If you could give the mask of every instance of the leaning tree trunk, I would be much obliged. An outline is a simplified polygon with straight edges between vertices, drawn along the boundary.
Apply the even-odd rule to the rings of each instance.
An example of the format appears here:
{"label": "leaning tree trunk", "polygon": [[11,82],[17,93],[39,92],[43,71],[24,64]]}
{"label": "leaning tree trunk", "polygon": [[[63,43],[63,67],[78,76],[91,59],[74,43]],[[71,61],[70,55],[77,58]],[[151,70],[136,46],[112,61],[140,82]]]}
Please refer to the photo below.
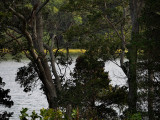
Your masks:
{"label": "leaning tree trunk", "polygon": [[[56,108],[57,106],[56,101],[55,103],[55,98],[57,97],[56,93],[55,86],[53,83],[49,67],[47,61],[47,59],[42,57],[35,52],[33,39],[32,38],[30,34],[26,29],[24,26],[24,28],[23,32],[28,42],[29,50],[29,51],[32,58],[31,61],[35,63],[37,68],[36,70],[40,79],[42,82],[43,83],[46,95],[49,105],[49,108]],[[27,25],[23,25],[25,26]]]}
{"label": "leaning tree trunk", "polygon": [[[50,67],[49,69],[48,61],[45,54],[43,44],[43,39],[42,41],[43,35],[43,21],[42,16],[40,10],[47,4],[49,0],[46,0],[41,6],[40,0],[32,0],[33,10],[31,15],[29,18],[29,20],[25,18],[22,14],[18,12],[13,8],[10,5],[8,8],[13,14],[19,18],[23,24],[20,30],[23,35],[27,40],[27,43],[29,54],[30,55],[26,54],[26,55],[34,64],[35,65],[35,69],[38,74],[38,75],[44,86],[45,93],[49,104],[49,108],[57,108],[57,103],[55,99],[57,98],[57,94],[54,82],[53,83]],[[28,31],[28,27],[32,28],[32,32]]]}
{"label": "leaning tree trunk", "polygon": [[[50,108],[56,108],[57,106],[56,102],[55,101],[56,96],[57,98],[56,90],[55,86],[53,82],[50,68],[48,64],[48,61],[44,52],[43,41],[43,21],[42,16],[40,11],[37,15],[36,12],[33,19],[33,33],[32,37],[33,43],[33,49],[34,47],[37,53],[37,58],[33,57],[34,61],[37,65],[39,71],[38,73],[39,77],[44,85],[44,88],[45,92],[49,105]],[[38,6],[37,8],[37,10],[40,5],[40,0],[33,0],[32,2],[33,6]],[[33,53],[32,52],[32,57],[33,55]],[[31,51],[33,52],[34,52],[35,51]]]}

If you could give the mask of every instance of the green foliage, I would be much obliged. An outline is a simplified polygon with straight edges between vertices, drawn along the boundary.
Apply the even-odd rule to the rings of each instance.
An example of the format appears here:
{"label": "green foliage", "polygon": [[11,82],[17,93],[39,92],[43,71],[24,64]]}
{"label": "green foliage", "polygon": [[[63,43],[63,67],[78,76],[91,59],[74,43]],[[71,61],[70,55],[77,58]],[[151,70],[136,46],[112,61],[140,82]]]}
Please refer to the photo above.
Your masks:
{"label": "green foliage", "polygon": [[[104,72],[103,70],[104,65],[103,61],[98,61],[96,56],[91,56],[93,55],[87,56],[84,55],[77,58],[76,62],[76,66],[74,70],[73,76],[75,79],[74,78],[74,83],[75,83],[77,88],[75,88],[76,92],[75,92],[76,94],[75,94],[80,100],[79,102],[85,101],[93,98],[94,96],[95,98],[97,97],[97,93],[103,89],[103,88],[107,88],[108,85],[110,80],[108,78],[108,73]],[[80,94],[77,94],[78,92]],[[75,102],[77,101],[72,101]]]}
{"label": "green foliage", "polygon": [[15,77],[15,81],[21,85],[21,87],[24,87],[24,92],[28,92],[34,89],[34,87],[37,82],[37,78],[38,76],[35,70],[34,65],[31,61],[28,65],[29,66],[24,66],[18,69],[16,79]]}
{"label": "green foliage", "polygon": [[[77,113],[77,108],[79,108],[79,114],[81,114],[81,118],[92,119],[90,118],[97,119],[111,119],[112,117],[116,119],[117,115],[117,113],[111,108],[107,106],[109,106],[113,104],[119,104],[117,105],[122,106],[127,103],[126,102],[126,93],[127,87],[121,87],[123,88],[116,86],[114,87],[110,85],[109,86],[110,80],[108,76],[108,73],[104,71],[104,61],[98,56],[97,51],[98,50],[93,49],[91,50],[87,50],[85,54],[78,57],[76,61],[76,66],[75,64],[74,72],[71,74],[73,78],[71,83],[68,82],[64,85],[66,88],[64,92],[64,102],[67,101],[66,105],[67,104],[71,104],[75,108],[73,113],[74,117]],[[97,102],[101,103],[98,105],[96,105],[96,101]]]}
{"label": "green foliage", "polygon": [[44,120],[62,120],[64,115],[63,114],[61,110],[56,110],[50,109],[46,110],[48,109],[41,109],[40,112],[41,117],[42,115],[41,119]]}
{"label": "green foliage", "polygon": [[26,108],[22,108],[21,115],[19,116],[20,120],[30,120],[28,119],[35,120],[39,119],[42,120],[63,120],[64,115],[61,110],[46,109],[44,109],[44,108],[40,110],[40,114],[37,114],[34,110],[31,115],[27,114],[28,109]]}
{"label": "green foliage", "polygon": [[76,24],[82,24],[82,17],[80,15],[76,15],[75,17],[74,15],[74,20]]}
{"label": "green foliage", "polygon": [[148,55],[151,51],[155,51],[151,54],[153,54],[155,58],[156,57],[158,52],[159,52],[159,48],[160,42],[158,40],[160,37],[160,27],[159,29],[160,23],[160,17],[157,13],[160,9],[158,7],[160,4],[158,0],[155,0],[154,2],[150,0],[145,0],[145,6],[143,10],[143,13],[140,19],[140,21],[142,28],[142,36],[141,43],[142,41],[141,48],[145,51],[143,52],[147,54],[144,54],[148,57],[147,53]]}
{"label": "green foliage", "polygon": [[101,47],[100,51],[104,51],[102,52],[104,53],[101,52],[101,57],[106,55],[105,59],[111,58],[117,58],[117,56],[114,52],[118,49],[121,49],[121,40],[116,34],[114,29],[111,24],[109,24],[105,18],[107,15],[107,17],[112,24],[113,24],[120,34],[121,36],[121,30],[120,32],[121,25],[124,25],[124,34],[126,38],[126,41],[129,41],[128,37],[130,37],[129,31],[130,29],[129,24],[125,25],[129,20],[129,17],[126,17],[124,21],[123,12],[123,7],[127,8],[128,2],[127,0],[118,1],[106,0],[91,0],[87,1],[75,0],[74,1],[70,0],[69,2],[64,9],[72,12],[82,17],[82,24],[77,25],[77,24],[72,26],[65,34],[65,38],[70,42],[74,43],[76,47],[80,48],[89,49],[85,46],[90,46],[95,43],[96,43],[99,48]]}
{"label": "green foliage", "polygon": [[30,120],[37,120],[35,119],[40,117],[38,115],[35,111],[34,109],[31,116],[29,116],[33,119]]}
{"label": "green foliage", "polygon": [[27,3],[29,4],[25,4],[25,8],[26,7],[30,9],[34,8],[33,7],[31,3]]}
{"label": "green foliage", "polygon": [[[0,103],[1,107],[4,106],[10,108],[12,106],[13,106],[14,103],[13,102],[11,99],[11,97],[12,96],[8,95],[10,91],[10,89],[6,89],[6,90],[2,88],[5,86],[5,82],[3,82],[1,76],[0,78]],[[0,119],[3,120],[9,120],[10,116],[11,118],[13,114],[13,112],[7,113],[9,112],[3,111],[4,112],[0,111]]]}
{"label": "green foliage", "polygon": [[59,10],[55,7],[53,7],[53,11],[54,13],[58,13]]}
{"label": "green foliage", "polygon": [[[115,53],[116,49],[121,49],[121,39],[117,35],[111,24],[106,21],[105,17],[107,17],[111,23],[115,26],[119,34],[122,34],[121,27],[123,26],[126,43],[130,40],[130,16],[124,19],[123,14],[123,7],[128,10],[128,0],[122,0],[120,1],[114,0],[50,0],[48,4],[42,9],[42,13],[44,22],[44,33],[46,36],[42,38],[46,44],[50,45],[50,39],[53,34],[55,35],[55,43],[57,48],[62,47],[73,47],[84,48],[87,52],[83,55],[78,57],[74,71],[72,74],[72,79],[67,81],[57,99],[59,105],[65,107],[69,104],[73,105],[73,110],[72,117],[75,118],[79,112],[82,114],[82,118],[95,119],[96,117],[101,119],[109,118],[107,119],[117,118],[117,114],[114,109],[107,107],[115,104],[119,106],[126,105],[127,91],[127,87],[111,86],[110,84],[110,80],[107,72],[104,71],[104,65],[106,60],[116,59],[120,55]],[[139,21],[142,23],[142,32],[141,36],[135,36],[138,38],[142,38],[137,42],[130,44],[134,45],[135,43],[139,50],[144,52],[139,57],[142,62],[141,66],[141,70],[144,71],[148,68],[153,68],[155,72],[159,72],[159,68],[160,52],[159,48],[160,44],[159,40],[160,36],[160,10],[159,8],[160,4],[159,0],[145,0],[145,6],[142,17]],[[12,41],[10,42],[11,38],[4,34],[6,30],[12,33],[14,32],[5,26],[11,26],[20,30],[22,29],[22,21],[12,14],[0,3],[1,10],[0,11],[0,48],[6,47],[12,51],[11,53],[17,61],[22,57],[20,53],[23,50],[27,50],[29,46],[27,45],[26,41],[23,37],[18,40],[23,44],[20,45]],[[37,75],[34,68],[34,64],[29,64],[29,66],[20,68],[17,74],[16,80],[24,87],[26,92],[31,90],[36,82]],[[24,120],[30,118],[34,120],[38,118],[46,120],[51,119],[63,119],[64,114],[59,110],[47,109],[42,109],[39,116],[34,110],[30,116],[27,113],[27,109],[22,109],[20,119]],[[13,1],[7,1],[7,5],[12,7],[26,18],[28,18],[32,11],[33,7],[29,1],[21,0],[23,1],[15,0]],[[65,66],[68,58],[63,55],[58,58],[58,62]],[[129,116],[131,120],[137,120],[142,119],[140,113]],[[159,83],[158,81],[154,87],[157,89],[155,94],[159,96]],[[28,25],[28,30],[32,35],[31,28]],[[96,102],[100,102],[102,105],[95,105]],[[159,99],[157,96],[157,103],[159,103]],[[19,36],[18,32],[14,35]],[[149,59],[150,63],[145,62]],[[157,106],[157,112],[160,107]],[[41,0],[41,2],[45,2],[45,0]],[[127,11],[126,14],[130,14]],[[62,45],[59,45],[61,41]],[[78,107],[80,111],[77,111]]]}
{"label": "green foliage", "polygon": [[73,118],[77,118],[75,117],[79,114],[78,113],[77,109],[73,109],[72,112],[72,114],[71,114]]}
{"label": "green foliage", "polygon": [[28,115],[29,116],[26,112],[29,110],[26,108],[22,108],[22,111],[20,111],[21,115],[19,116],[20,120],[27,120]]}
{"label": "green foliage", "polygon": [[[143,92],[139,93],[140,94],[139,98],[142,98],[139,100],[145,101],[146,96],[148,97],[148,115],[154,119],[158,119],[160,118],[159,113],[159,102],[160,98],[157,96],[159,96],[159,92],[158,92],[160,88],[158,87],[159,82],[159,78],[160,70],[158,66],[159,66],[160,62],[160,48],[159,50],[160,42],[159,43],[160,35],[160,18],[159,14],[157,14],[160,10],[160,8],[158,7],[160,4],[160,2],[157,0],[151,1],[153,0],[145,0],[144,2],[145,4],[140,20],[139,20],[141,28],[140,40],[138,46],[139,49],[143,51],[141,55],[140,54],[138,59],[140,60],[140,61],[138,65],[139,71],[139,81],[141,81],[139,85],[139,88],[143,89]],[[150,75],[150,71],[152,71],[154,76],[151,80],[149,77]],[[150,109],[149,107],[153,107]],[[141,108],[142,110],[143,112],[143,108]],[[147,72],[144,71],[149,71]]]}
{"label": "green foliage", "polygon": [[136,113],[132,115],[131,114],[128,120],[142,120],[142,118],[141,113]]}

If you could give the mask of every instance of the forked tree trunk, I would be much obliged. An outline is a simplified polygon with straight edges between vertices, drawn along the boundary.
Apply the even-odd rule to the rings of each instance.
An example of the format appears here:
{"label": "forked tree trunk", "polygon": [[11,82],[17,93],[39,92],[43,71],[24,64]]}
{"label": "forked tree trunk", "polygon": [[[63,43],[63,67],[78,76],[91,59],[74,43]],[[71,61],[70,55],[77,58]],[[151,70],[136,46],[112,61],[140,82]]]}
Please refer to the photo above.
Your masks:
{"label": "forked tree trunk", "polygon": [[50,54],[51,62],[52,72],[55,78],[55,81],[54,81],[56,85],[57,90],[60,91],[62,90],[61,81],[61,80],[57,72],[55,64],[55,57],[53,53],[54,45],[55,41],[54,43],[55,39],[55,38],[56,37],[52,36],[51,41],[51,45],[49,49],[48,49]]}
{"label": "forked tree trunk", "polygon": [[[57,98],[57,93],[55,85],[52,79],[51,71],[49,65],[48,66],[48,61],[45,54],[43,44],[43,21],[40,9],[46,5],[49,0],[47,0],[40,6],[41,3],[40,0],[32,0],[33,9],[32,14],[30,17],[30,21],[27,21],[25,17],[21,14],[16,11],[11,7],[9,7],[9,10],[15,15],[23,22],[22,33],[27,40],[28,42],[28,50],[30,53],[30,57],[29,55],[30,60],[34,63],[37,69],[36,70],[37,73],[44,86],[45,93],[49,104],[49,108],[56,108],[58,107],[57,103],[55,99]],[[27,26],[30,26],[32,29],[31,35],[30,32],[28,30]]]}
{"label": "forked tree trunk", "polygon": [[[48,66],[48,61],[44,52],[43,41],[43,21],[42,16],[40,11],[37,15],[33,16],[34,17],[33,20],[33,35],[31,39],[31,42],[33,39],[33,48],[35,48],[37,55],[37,57],[33,57],[34,54],[36,54],[36,53],[31,53],[33,58],[34,58],[34,61],[37,65],[39,71],[38,72],[39,77],[42,82],[44,85],[45,92],[49,105],[50,108],[56,108],[57,106],[56,101],[55,103],[55,99],[57,96],[56,89],[52,79],[51,71],[49,65]],[[40,5],[40,0],[33,0],[32,2],[33,6],[38,5],[37,9]],[[31,51],[31,52],[35,52],[35,51]],[[32,47],[31,45],[30,47]]]}

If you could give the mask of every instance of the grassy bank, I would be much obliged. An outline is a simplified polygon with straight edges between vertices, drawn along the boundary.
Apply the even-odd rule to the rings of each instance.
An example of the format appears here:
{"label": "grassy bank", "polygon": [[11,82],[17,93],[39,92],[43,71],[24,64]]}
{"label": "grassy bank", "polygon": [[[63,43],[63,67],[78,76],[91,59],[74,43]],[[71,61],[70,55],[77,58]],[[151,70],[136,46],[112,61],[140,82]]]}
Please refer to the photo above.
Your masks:
{"label": "grassy bank", "polygon": [[[14,59],[15,60],[19,58],[20,57],[23,59],[27,59],[27,58],[23,52],[21,52],[23,53],[17,56],[13,56],[9,53],[11,53],[11,51],[7,49],[3,49],[2,51],[1,49],[1,54],[2,52],[7,54],[4,56],[6,57],[0,58],[0,60],[4,61],[7,60],[13,60]],[[70,55],[75,56],[85,53],[86,50],[82,49],[69,49],[69,53]],[[65,49],[59,49],[58,52],[61,52],[65,54],[67,53],[67,50]],[[56,52],[57,50],[58,49],[54,49],[53,52]],[[48,54],[48,52],[46,49],[45,52],[46,53]]]}

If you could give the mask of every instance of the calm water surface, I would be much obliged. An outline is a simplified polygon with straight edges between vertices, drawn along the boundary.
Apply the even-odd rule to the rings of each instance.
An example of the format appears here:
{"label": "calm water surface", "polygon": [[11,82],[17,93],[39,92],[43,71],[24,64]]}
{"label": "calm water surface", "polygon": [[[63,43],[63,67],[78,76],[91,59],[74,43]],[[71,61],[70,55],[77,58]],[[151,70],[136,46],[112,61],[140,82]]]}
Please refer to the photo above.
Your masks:
{"label": "calm water surface", "polygon": [[[34,91],[27,93],[23,92],[23,88],[19,87],[21,86],[15,82],[16,73],[19,67],[23,67],[23,66],[28,64],[29,62],[29,60],[23,60],[20,62],[8,61],[4,61],[0,62],[0,75],[3,79],[3,83],[4,81],[6,84],[4,88],[6,89],[10,89],[10,91],[9,96],[10,94],[12,98],[10,98],[14,101],[14,105],[10,108],[5,108],[4,106],[0,106],[0,112],[4,111],[13,112],[14,112],[13,117],[12,116],[11,120],[19,120],[20,110],[21,112],[22,108],[29,108],[28,113],[31,113],[34,109],[37,113],[42,108],[47,108],[48,106],[48,104],[45,95],[39,89],[40,86],[35,87]],[[105,65],[105,71],[109,71],[109,76],[112,81],[111,84],[116,85],[124,85],[126,82],[126,78],[124,74],[120,68],[118,66],[111,62],[107,62]],[[67,71],[68,76],[71,69],[72,71],[75,63],[73,63]],[[62,71],[64,71],[63,69]]]}

